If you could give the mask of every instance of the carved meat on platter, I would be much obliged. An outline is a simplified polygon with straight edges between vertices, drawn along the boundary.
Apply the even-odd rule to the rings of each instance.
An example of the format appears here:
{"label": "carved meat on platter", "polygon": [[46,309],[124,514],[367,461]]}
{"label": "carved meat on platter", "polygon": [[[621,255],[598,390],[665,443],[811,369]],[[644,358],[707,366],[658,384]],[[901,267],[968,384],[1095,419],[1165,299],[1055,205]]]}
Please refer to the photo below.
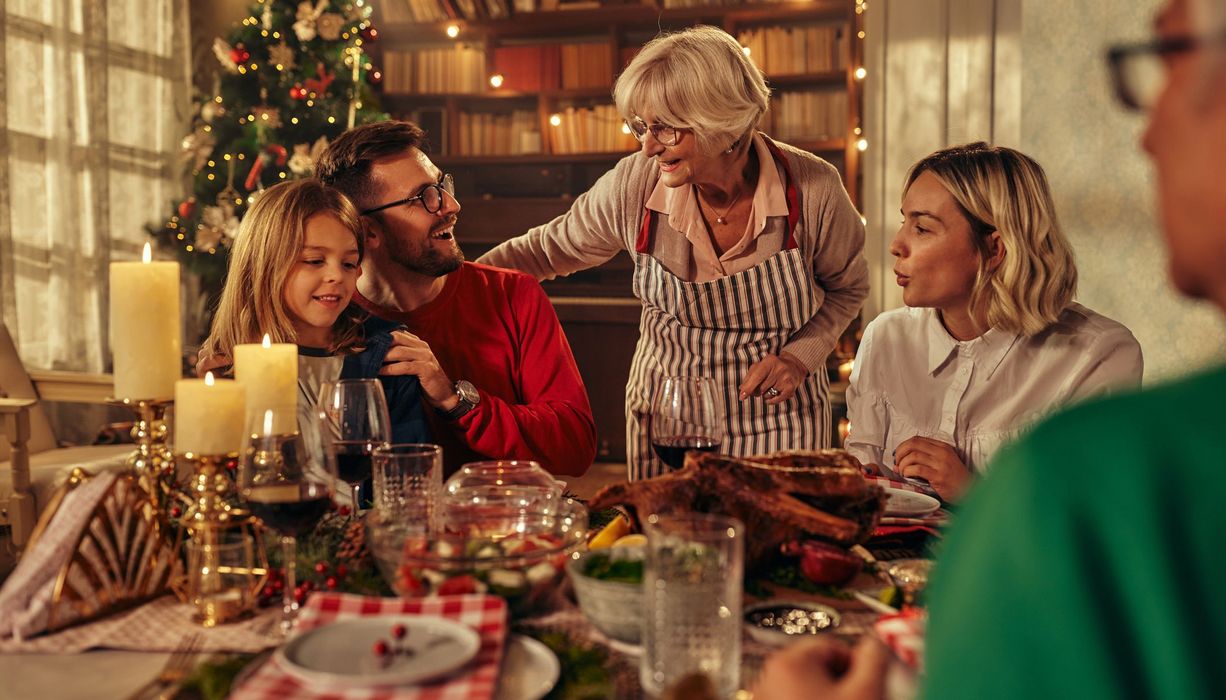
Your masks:
{"label": "carved meat on platter", "polygon": [[638,524],[649,515],[694,512],[717,513],[736,517],[745,524],[747,563],[752,566],[772,558],[787,541],[817,537],[846,547],[868,539],[881,516],[885,500],[883,489],[866,481],[857,460],[841,450],[813,451],[791,451],[741,458],[690,451],[682,469],[654,478],[609,486],[598,492],[589,504],[593,511],[621,505]]}

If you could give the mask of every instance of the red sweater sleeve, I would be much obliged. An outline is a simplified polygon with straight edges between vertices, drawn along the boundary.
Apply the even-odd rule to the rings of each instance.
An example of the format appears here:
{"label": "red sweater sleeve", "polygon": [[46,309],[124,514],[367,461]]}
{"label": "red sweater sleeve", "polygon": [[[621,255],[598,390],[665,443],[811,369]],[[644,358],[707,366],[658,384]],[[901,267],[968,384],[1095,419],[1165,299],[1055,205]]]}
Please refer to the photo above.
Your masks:
{"label": "red sweater sleeve", "polygon": [[514,290],[508,294],[510,319],[506,319],[518,341],[519,367],[514,380],[520,401],[513,403],[482,390],[478,407],[458,420],[471,448],[483,454],[539,461],[550,473],[577,476],[583,474],[594,461],[596,449],[596,430],[590,402],[576,363],[555,311],[540,285],[530,277],[515,275]]}

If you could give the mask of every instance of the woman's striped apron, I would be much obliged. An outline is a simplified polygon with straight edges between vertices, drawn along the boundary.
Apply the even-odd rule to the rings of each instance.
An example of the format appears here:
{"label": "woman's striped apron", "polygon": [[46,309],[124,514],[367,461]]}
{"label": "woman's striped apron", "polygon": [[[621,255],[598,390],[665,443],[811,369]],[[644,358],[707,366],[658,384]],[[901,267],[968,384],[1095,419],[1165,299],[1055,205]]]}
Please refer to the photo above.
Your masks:
{"label": "woman's striped apron", "polygon": [[737,390],[751,366],[769,354],[778,354],[790,338],[815,315],[824,297],[796,241],[795,232],[799,219],[797,192],[781,155],[772,147],[776,161],[782,164],[786,179],[789,216],[768,218],[767,226],[787,226],[788,236],[783,250],[756,266],[726,277],[702,283],[681,281],[648,253],[653,235],[668,222],[647,209],[636,244],[633,290],[644,306],[639,338],[627,387],[627,457],[631,479],[648,478],[669,471],[651,449],[649,430],[652,393],[666,376],[701,376],[713,378],[724,395],[726,423],[722,452],[734,455],[756,454],[785,449],[811,449],[830,445],[828,384],[824,368],[810,374],[787,403],[769,407],[760,396],[741,401]]}

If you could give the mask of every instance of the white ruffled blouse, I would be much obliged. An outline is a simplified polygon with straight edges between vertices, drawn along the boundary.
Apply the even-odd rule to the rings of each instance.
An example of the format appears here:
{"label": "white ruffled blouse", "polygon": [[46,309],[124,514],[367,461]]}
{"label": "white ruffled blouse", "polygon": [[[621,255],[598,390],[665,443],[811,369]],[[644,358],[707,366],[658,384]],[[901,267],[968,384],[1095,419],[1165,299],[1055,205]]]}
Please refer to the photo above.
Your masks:
{"label": "white ruffled blouse", "polygon": [[1114,389],[1134,388],[1140,385],[1143,366],[1141,348],[1127,327],[1074,302],[1062,313],[1056,324],[1030,338],[993,329],[970,341],[957,341],[947,332],[933,308],[899,308],[882,314],[866,327],[846,393],[850,426],[847,449],[863,463],[893,468],[893,452],[900,443],[917,435],[950,443],[970,470],[980,474],[998,449],[1044,415],[1072,401]]}

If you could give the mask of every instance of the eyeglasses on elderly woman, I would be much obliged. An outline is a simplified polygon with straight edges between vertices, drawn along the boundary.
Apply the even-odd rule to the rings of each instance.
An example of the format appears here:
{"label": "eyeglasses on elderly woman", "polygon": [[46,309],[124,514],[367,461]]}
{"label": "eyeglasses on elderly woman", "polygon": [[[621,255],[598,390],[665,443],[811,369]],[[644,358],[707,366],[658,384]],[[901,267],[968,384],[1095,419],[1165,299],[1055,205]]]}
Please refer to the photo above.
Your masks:
{"label": "eyeglasses on elderly woman", "polygon": [[630,131],[641,144],[649,131],[656,141],[665,146],[675,146],[681,138],[681,133],[688,130],[680,127],[675,127],[660,123],[648,124],[640,117],[636,116],[625,122]]}

